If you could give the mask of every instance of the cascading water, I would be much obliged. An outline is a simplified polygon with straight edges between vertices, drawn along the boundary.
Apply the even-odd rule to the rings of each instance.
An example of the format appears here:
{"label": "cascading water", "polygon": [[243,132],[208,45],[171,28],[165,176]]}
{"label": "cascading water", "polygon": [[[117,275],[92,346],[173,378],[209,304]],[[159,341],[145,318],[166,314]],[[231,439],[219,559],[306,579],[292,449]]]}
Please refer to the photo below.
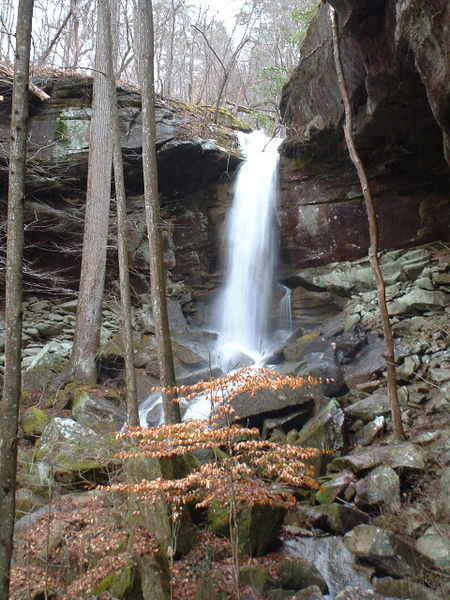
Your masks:
{"label": "cascading water", "polygon": [[239,142],[246,159],[240,169],[235,186],[233,205],[227,224],[228,253],[225,284],[219,303],[220,315],[219,319],[218,360],[223,370],[227,371],[235,366],[243,354],[257,364],[262,364],[271,344],[269,317],[273,298],[275,265],[277,256],[277,242],[275,230],[279,155],[278,148],[282,140],[268,138],[261,130],[249,134],[239,134]]}
{"label": "cascading water", "polygon": [[[257,131],[250,134],[239,134],[239,141],[246,159],[239,171],[235,186],[233,205],[227,224],[227,237],[228,249],[225,284],[218,303],[219,317],[216,316],[219,333],[217,343],[217,363],[225,373],[240,365],[243,356],[257,367],[262,365],[280,341],[279,333],[287,333],[291,326],[290,304],[292,291],[285,287],[281,301],[279,322],[274,326],[282,331],[272,331],[274,324],[271,315],[275,288],[275,268],[278,248],[276,225],[276,212],[278,179],[277,175],[279,158],[278,149],[282,139],[270,139],[263,132]],[[141,404],[140,411],[141,426],[163,424],[162,401],[158,394],[152,394]],[[211,409],[211,402],[208,395],[199,396],[190,403],[182,419],[207,418]]]}

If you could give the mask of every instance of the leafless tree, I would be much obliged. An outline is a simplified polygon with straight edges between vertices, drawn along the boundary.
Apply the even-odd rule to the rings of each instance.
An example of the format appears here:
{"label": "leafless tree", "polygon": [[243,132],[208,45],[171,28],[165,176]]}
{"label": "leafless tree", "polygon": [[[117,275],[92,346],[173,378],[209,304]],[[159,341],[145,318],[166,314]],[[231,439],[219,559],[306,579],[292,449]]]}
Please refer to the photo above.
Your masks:
{"label": "leafless tree", "polygon": [[[130,284],[127,245],[126,195],[122,153],[120,143],[119,116],[117,100],[116,82],[113,64],[115,56],[113,49],[116,44],[113,41],[110,14],[106,14],[107,20],[105,33],[108,58],[107,72],[110,80],[110,95],[108,105],[104,107],[105,111],[110,113],[113,139],[113,158],[115,193],[117,213],[117,238],[119,262],[119,276],[121,300],[122,322],[122,337],[124,348],[127,409],[127,425],[132,426],[139,426],[139,419],[134,362],[132,318],[132,307],[130,293]],[[110,0],[106,3],[112,8],[111,13],[117,15],[118,0]]]}
{"label": "leafless tree", "polygon": [[8,223],[6,283],[6,317],[5,374],[2,401],[0,407],[0,510],[2,521],[0,532],[0,598],[9,598],[9,579],[15,512],[16,471],[17,467],[17,442],[18,420],[21,390],[21,345],[22,323],[22,272],[24,237],[23,232],[23,208],[25,193],[26,151],[27,131],[29,66],[33,8],[34,0],[19,0],[16,35],[15,66],[12,105],[8,200]]}
{"label": "leafless tree", "polygon": [[395,348],[386,300],[385,283],[379,259],[379,235],[378,224],[370,186],[365,168],[358,153],[353,136],[353,119],[349,93],[345,79],[341,60],[337,19],[335,9],[329,6],[332,31],[334,56],[339,89],[344,103],[345,117],[344,133],[350,157],[356,169],[363,193],[368,218],[370,239],[369,256],[370,261],[377,285],[378,303],[381,315],[386,349],[387,377],[388,394],[392,416],[394,436],[398,440],[405,440],[405,433],[402,425],[400,404],[397,389],[395,355]]}
{"label": "leafless tree", "polygon": [[96,366],[96,357],[99,347],[105,274],[111,188],[112,151],[111,114],[103,108],[109,104],[111,83],[107,73],[109,57],[105,33],[107,29],[105,23],[105,3],[98,1],[97,28],[96,68],[94,73],[92,111],[90,134],[87,190],[82,260],[75,333],[70,366],[71,375],[76,379],[85,382],[95,382],[97,377]]}
{"label": "leafless tree", "polygon": [[[153,13],[151,0],[138,0],[136,14],[136,35],[139,50],[138,59],[138,70],[142,80],[142,125],[143,129],[142,150],[144,181],[144,198],[149,242],[152,305],[157,343],[158,357],[161,384],[165,388],[175,387],[175,375],[167,309],[165,268],[163,262],[157,164],[156,151],[156,136],[154,78]],[[171,402],[170,398],[164,395],[164,412],[166,424],[172,424],[180,421],[180,413],[178,404]]]}

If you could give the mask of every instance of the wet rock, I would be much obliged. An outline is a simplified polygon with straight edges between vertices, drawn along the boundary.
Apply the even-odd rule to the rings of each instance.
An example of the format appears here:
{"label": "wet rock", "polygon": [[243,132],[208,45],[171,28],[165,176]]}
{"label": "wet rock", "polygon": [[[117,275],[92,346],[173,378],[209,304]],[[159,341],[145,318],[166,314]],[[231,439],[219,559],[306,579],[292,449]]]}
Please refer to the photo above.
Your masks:
{"label": "wet rock", "polygon": [[343,470],[349,470],[355,473],[372,468],[382,464],[388,465],[394,469],[407,470],[414,472],[420,472],[425,469],[425,465],[423,453],[420,448],[409,442],[402,442],[402,443],[383,446],[372,446],[366,449],[358,449],[345,456],[336,458],[328,465],[328,472],[337,472]]}
{"label": "wet rock", "polygon": [[407,543],[391,532],[371,525],[359,525],[350,532],[345,535],[344,540],[347,548],[357,557],[372,564],[383,572],[396,577],[413,576],[417,573],[423,563],[419,554],[413,545]]}
{"label": "wet rock", "polygon": [[437,523],[429,528],[417,541],[417,548],[421,554],[429,558],[436,567],[446,569],[450,569],[450,525],[442,523]]}
{"label": "wet rock", "polygon": [[323,350],[329,348],[329,344],[320,334],[320,329],[316,329],[289,342],[283,349],[284,356],[287,361],[298,362],[307,354],[315,350]]}
{"label": "wet rock", "polygon": [[318,587],[324,594],[328,593],[328,587],[323,577],[314,564],[300,558],[287,558],[282,560],[279,579],[276,582],[284,588],[296,590],[308,587],[313,585]]}
{"label": "wet rock", "polygon": [[355,502],[360,505],[370,505],[385,506],[386,508],[393,509],[400,507],[400,480],[397,474],[391,467],[384,465],[380,465],[374,469],[365,477],[356,483],[356,495]]}
{"label": "wet rock", "polygon": [[376,591],[384,596],[416,600],[440,600],[440,596],[438,595],[430,589],[421,584],[416,582],[410,578],[398,579],[390,577],[383,577],[381,578],[374,578],[374,587]]}
{"label": "wet rock", "polygon": [[350,389],[357,385],[368,381],[372,378],[374,374],[386,368],[386,361],[384,357],[385,347],[383,340],[377,336],[372,335],[369,338],[367,347],[363,348],[361,352],[357,355],[352,363],[344,366],[344,381]]}
{"label": "wet rock", "polygon": [[[339,593],[335,598],[335,600],[390,600],[383,597],[372,590],[368,589],[363,589],[355,587],[349,587]],[[392,600],[397,600],[395,599],[389,599]]]}
{"label": "wet rock", "polygon": [[353,556],[346,547],[342,538],[331,536],[329,537],[307,538],[298,538],[294,540],[288,540],[283,543],[283,551],[301,558],[315,565],[325,580],[328,586],[330,596],[333,597],[340,591],[348,586],[355,586],[364,589],[371,588],[370,583],[367,578],[355,565]]}

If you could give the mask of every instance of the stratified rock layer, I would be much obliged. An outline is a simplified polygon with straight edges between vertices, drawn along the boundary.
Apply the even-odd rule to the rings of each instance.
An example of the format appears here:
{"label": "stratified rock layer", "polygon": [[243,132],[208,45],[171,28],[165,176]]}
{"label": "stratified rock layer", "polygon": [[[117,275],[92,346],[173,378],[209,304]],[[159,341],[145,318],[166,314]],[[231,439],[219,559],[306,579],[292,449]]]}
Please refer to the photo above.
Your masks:
{"label": "stratified rock layer", "polygon": [[[450,159],[450,38],[449,34],[450,6],[446,0],[421,1],[417,0],[333,0],[339,19],[342,61],[354,117],[354,132],[356,143],[368,170],[380,227],[381,248],[396,248],[449,237],[449,187],[447,163]],[[316,18],[310,27],[302,47],[302,60],[283,90],[281,110],[288,128],[288,135],[283,147],[281,215],[283,231],[282,249],[287,276],[296,268],[341,260],[356,259],[367,253],[368,227],[361,191],[354,169],[349,163],[342,130],[343,106],[336,78],[327,5],[322,5]]]}

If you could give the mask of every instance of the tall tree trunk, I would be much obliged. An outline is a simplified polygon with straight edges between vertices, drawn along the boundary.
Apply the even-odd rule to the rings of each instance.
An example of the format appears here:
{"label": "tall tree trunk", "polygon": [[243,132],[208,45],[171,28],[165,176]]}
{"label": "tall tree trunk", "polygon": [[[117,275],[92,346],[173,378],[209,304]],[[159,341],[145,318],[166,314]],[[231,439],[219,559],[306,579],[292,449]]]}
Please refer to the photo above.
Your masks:
{"label": "tall tree trunk", "polygon": [[[124,349],[125,361],[126,394],[127,414],[127,424],[132,427],[139,425],[139,415],[138,411],[136,378],[134,364],[132,317],[132,308],[130,294],[129,266],[128,262],[127,245],[126,193],[125,188],[123,162],[120,140],[118,104],[115,76],[113,65],[114,57],[113,49],[115,45],[112,36],[117,36],[118,30],[112,27],[113,19],[108,24],[106,38],[109,59],[107,72],[110,78],[111,87],[109,105],[104,109],[111,114],[111,122],[113,141],[113,158],[115,191],[117,214],[117,237],[119,264],[119,276],[121,300],[122,322],[122,337]],[[118,14],[118,0],[109,0],[111,15]]]}
{"label": "tall tree trunk", "polygon": [[379,309],[381,313],[384,336],[386,347],[387,377],[388,395],[392,417],[394,436],[397,440],[406,439],[402,423],[400,405],[397,392],[395,350],[391,326],[386,301],[385,284],[378,256],[379,248],[379,237],[378,224],[371,191],[366,172],[355,145],[353,135],[353,124],[352,113],[349,95],[343,71],[340,53],[338,25],[335,9],[330,5],[329,9],[331,22],[334,54],[338,84],[344,104],[345,118],[344,133],[350,157],[356,169],[361,185],[368,217],[370,241],[369,258],[375,276],[377,287]]}
{"label": "tall tree trunk", "polygon": [[96,364],[95,360],[99,347],[105,275],[111,189],[112,150],[111,115],[104,107],[108,104],[110,93],[110,81],[106,72],[109,59],[105,37],[104,9],[103,2],[97,2],[97,39],[90,134],[87,193],[81,270],[75,333],[70,368],[72,376],[77,380],[88,383],[93,383],[97,380]]}
{"label": "tall tree trunk", "polygon": [[12,104],[10,155],[9,173],[6,283],[6,319],[5,374],[2,401],[0,407],[0,513],[1,517],[0,538],[0,598],[9,598],[9,577],[12,549],[15,509],[18,417],[21,391],[21,346],[22,324],[22,284],[23,234],[23,207],[25,191],[26,148],[27,132],[29,65],[33,10],[34,0],[19,0],[16,36],[15,65]]}
{"label": "tall tree trunk", "polygon": [[[145,205],[149,243],[152,305],[157,343],[159,368],[161,385],[166,389],[175,386],[175,376],[167,310],[165,272],[162,253],[161,225],[159,200],[157,163],[155,142],[156,138],[154,79],[154,41],[152,0],[138,0],[136,17],[138,45],[139,49],[138,58],[138,71],[142,85],[143,163]],[[179,406],[164,395],[163,403],[165,420],[166,424],[172,424],[180,421],[180,413]]]}

